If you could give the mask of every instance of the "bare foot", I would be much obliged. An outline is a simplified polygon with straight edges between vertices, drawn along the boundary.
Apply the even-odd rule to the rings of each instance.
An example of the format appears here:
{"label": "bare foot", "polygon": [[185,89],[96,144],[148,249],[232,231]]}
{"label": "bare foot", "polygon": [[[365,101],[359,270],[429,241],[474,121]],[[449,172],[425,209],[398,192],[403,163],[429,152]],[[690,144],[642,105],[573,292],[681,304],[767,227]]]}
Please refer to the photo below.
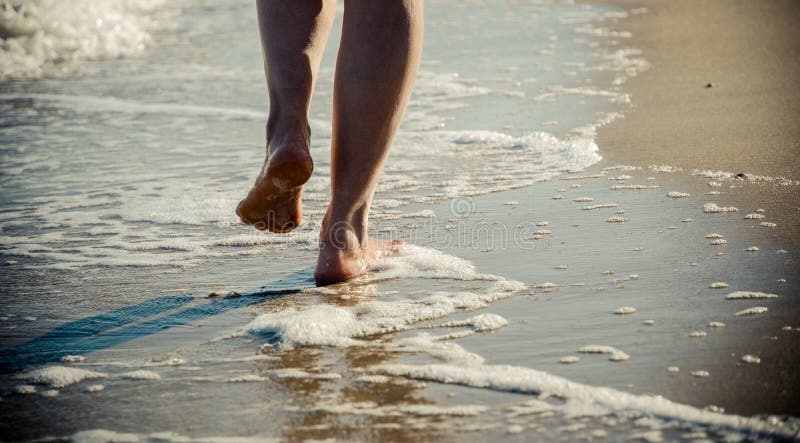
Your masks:
{"label": "bare foot", "polygon": [[313,164],[308,148],[308,139],[304,141],[292,141],[284,143],[274,149],[270,146],[270,155],[255,183],[245,199],[240,202],[236,210],[237,214],[243,222],[251,225],[260,230],[268,230],[273,232],[282,233],[288,232],[299,226],[302,219],[302,186],[310,177],[313,170]]}
{"label": "bare foot", "polygon": [[324,285],[342,282],[356,277],[362,274],[374,260],[397,254],[404,242],[400,240],[379,240],[367,236],[364,241],[360,242],[352,229],[340,229],[335,233],[331,233],[324,221],[321,237],[319,258],[315,272],[315,279],[318,285]]}

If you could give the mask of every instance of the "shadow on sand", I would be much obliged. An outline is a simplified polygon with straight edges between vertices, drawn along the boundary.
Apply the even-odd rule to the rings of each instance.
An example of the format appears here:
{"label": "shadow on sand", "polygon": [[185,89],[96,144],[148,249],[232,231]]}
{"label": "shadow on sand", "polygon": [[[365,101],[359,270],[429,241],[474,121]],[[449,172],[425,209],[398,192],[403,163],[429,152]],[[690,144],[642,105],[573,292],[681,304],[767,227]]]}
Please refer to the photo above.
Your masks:
{"label": "shadow on sand", "polygon": [[10,373],[19,371],[28,367],[56,361],[68,355],[81,355],[115,346],[131,340],[153,334],[178,326],[182,326],[235,309],[293,294],[303,289],[315,286],[312,269],[302,269],[251,292],[210,299],[206,293],[189,293],[169,295],[148,300],[138,304],[124,307],[64,324],[35,339],[0,351],[0,373]]}

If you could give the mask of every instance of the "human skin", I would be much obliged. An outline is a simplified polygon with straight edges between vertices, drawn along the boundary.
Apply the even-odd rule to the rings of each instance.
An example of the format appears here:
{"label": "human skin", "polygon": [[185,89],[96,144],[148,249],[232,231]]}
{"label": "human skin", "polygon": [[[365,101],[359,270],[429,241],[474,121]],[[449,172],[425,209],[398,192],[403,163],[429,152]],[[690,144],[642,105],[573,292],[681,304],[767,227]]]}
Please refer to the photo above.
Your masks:
{"label": "human skin", "polygon": [[[331,199],[322,223],[320,235],[320,251],[314,279],[320,284],[336,283],[361,275],[371,261],[395,250],[398,244],[369,238],[367,230],[369,212],[374,192],[411,92],[418,68],[422,44],[423,6],[421,0],[346,0],[341,41],[337,58],[333,100],[331,179]],[[308,112],[319,65],[334,16],[335,0],[258,0],[257,6],[270,105],[267,127],[267,157],[253,187],[236,209],[241,220],[260,229],[279,233],[291,231],[302,222],[302,186],[312,174],[313,163],[309,150]]]}

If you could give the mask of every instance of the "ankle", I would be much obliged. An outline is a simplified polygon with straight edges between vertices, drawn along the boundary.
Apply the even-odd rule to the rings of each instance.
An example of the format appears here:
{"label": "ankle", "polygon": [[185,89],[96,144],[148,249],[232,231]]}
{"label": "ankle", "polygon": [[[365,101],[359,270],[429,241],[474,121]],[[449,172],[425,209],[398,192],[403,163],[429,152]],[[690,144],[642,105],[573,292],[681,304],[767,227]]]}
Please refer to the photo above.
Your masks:
{"label": "ankle", "polygon": [[359,216],[343,216],[337,217],[329,211],[324,220],[320,234],[320,243],[336,250],[349,251],[360,250],[366,243],[368,238],[365,218]]}
{"label": "ankle", "polygon": [[308,148],[310,141],[310,127],[306,115],[291,117],[281,118],[270,115],[268,120],[266,129],[267,139],[267,146],[277,148],[286,144],[290,144],[295,145],[299,143]]}

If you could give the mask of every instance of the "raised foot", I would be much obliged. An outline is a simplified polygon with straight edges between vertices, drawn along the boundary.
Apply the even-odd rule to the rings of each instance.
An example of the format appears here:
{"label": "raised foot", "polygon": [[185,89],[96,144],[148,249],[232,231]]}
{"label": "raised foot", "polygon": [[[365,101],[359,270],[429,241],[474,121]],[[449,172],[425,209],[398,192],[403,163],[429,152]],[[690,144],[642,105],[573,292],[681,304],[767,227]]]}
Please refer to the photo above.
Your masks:
{"label": "raised foot", "polygon": [[363,274],[373,261],[389,256],[396,255],[404,244],[404,240],[394,240],[388,241],[368,238],[363,246],[351,248],[339,248],[329,243],[322,243],[315,273],[315,279],[318,285],[325,285],[337,283],[349,280]]}
{"label": "raised foot", "polygon": [[302,186],[310,177],[313,170],[313,162],[309,153],[307,143],[302,142],[284,143],[275,150],[257,178],[255,183],[245,199],[238,204],[236,212],[243,222],[251,225],[260,230],[267,230],[280,233],[288,232],[299,226],[302,220]]}

